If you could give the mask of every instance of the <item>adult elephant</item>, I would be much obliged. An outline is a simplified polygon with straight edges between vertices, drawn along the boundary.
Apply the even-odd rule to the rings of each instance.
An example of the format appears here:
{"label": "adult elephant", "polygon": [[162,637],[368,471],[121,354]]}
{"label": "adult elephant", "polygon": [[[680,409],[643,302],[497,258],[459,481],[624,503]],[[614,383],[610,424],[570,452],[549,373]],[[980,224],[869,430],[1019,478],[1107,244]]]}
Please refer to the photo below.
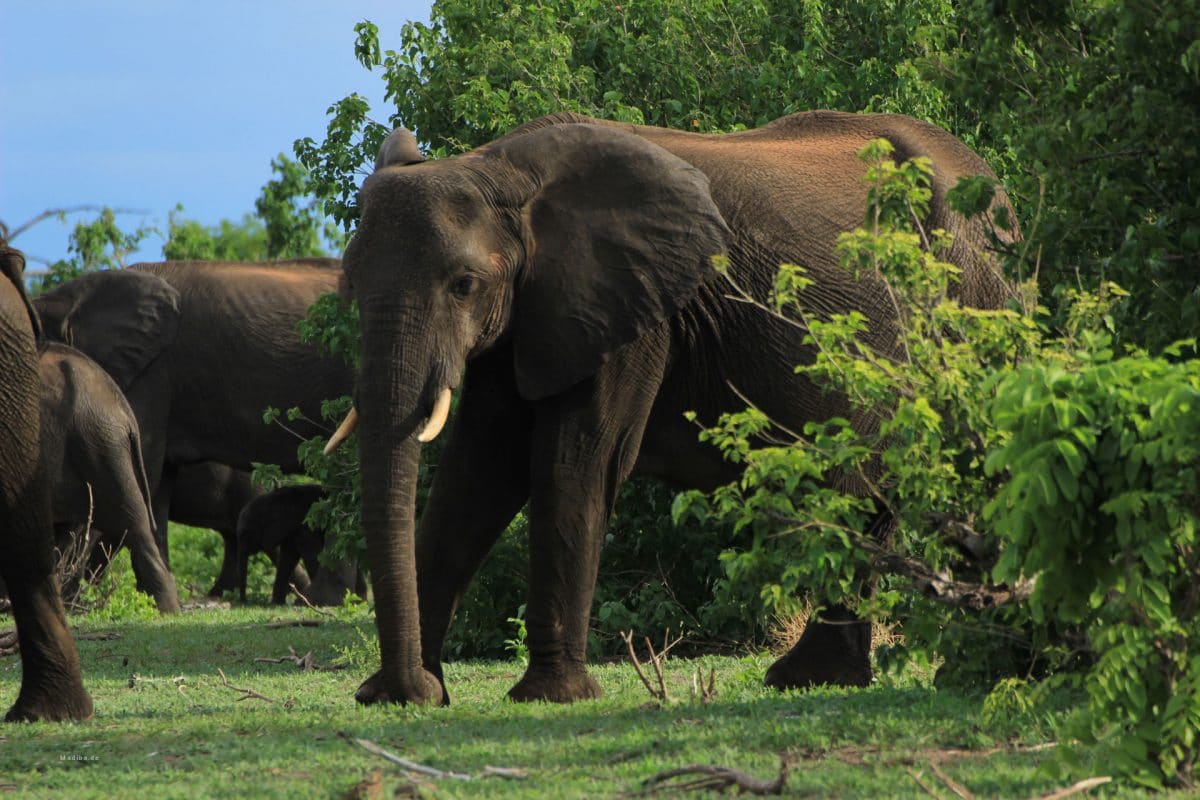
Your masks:
{"label": "adult elephant", "polygon": [[[322,400],[351,393],[353,370],[341,357],[321,355],[316,346],[302,342],[296,326],[319,295],[335,290],[341,273],[334,259],[301,259],[274,263],[172,262],[139,264],[127,269],[89,273],[34,299],[48,337],[74,345],[105,367],[125,393],[141,428],[145,463],[154,495],[154,516],[166,521],[178,469],[207,460],[247,471],[255,461],[279,464],[285,472],[300,472],[296,449],[300,437],[316,435]],[[306,418],[281,425],[264,425],[263,412],[266,407],[299,407]],[[169,566],[165,524],[158,531],[160,549]]]}
{"label": "adult elephant", "polygon": [[[155,540],[155,523],[150,507],[150,492],[143,464],[138,423],[122,392],[101,366],[74,348],[58,343],[47,343],[39,353],[41,407],[40,424],[43,467],[54,488],[52,505],[55,528],[73,530],[91,523],[102,534],[100,540],[112,551],[123,544],[128,546],[138,589],[154,597],[159,610],[165,613],[180,610],[175,582],[162,559]],[[64,553],[69,540],[59,540]]]}
{"label": "adult elephant", "polygon": [[78,655],[67,625],[53,570],[50,483],[43,472],[39,456],[39,387],[36,339],[39,322],[23,291],[24,257],[0,239],[0,576],[8,587],[22,658],[21,689],[5,720],[13,721],[86,719],[92,715],[92,702],[82,683]]}
{"label": "adult elephant", "polygon": [[[511,517],[528,501],[531,561],[527,616],[529,666],[509,697],[567,702],[600,694],[585,668],[586,636],[603,532],[619,486],[634,470],[686,486],[712,487],[734,477],[716,449],[700,442],[683,412],[694,409],[706,421],[751,402],[788,428],[848,412],[847,403],[794,374],[793,365],[813,359],[800,331],[754,306],[732,299],[713,267],[712,256],[728,257],[730,277],[757,298],[766,299],[779,263],[801,263],[815,283],[804,295],[816,314],[861,310],[870,318],[869,343],[885,352],[894,346],[892,305],[879,281],[853,277],[838,265],[834,239],[864,221],[866,192],[858,149],[879,136],[892,142],[897,159],[928,155],[935,170],[929,226],[956,234],[948,257],[963,269],[958,296],[971,305],[997,307],[1013,294],[985,249],[984,224],[955,216],[945,205],[945,193],[961,176],[992,173],[981,159],[942,129],[904,116],[813,112],[788,116],[758,129],[725,135],[703,135],[605,122],[569,114],[544,117],[466,155],[424,164],[408,132],[394,131],[360,192],[361,222],[343,260],[361,314],[363,343],[358,394],[363,512],[382,657],[381,669],[358,689],[359,702],[438,702],[446,699],[439,656],[454,609],[477,568]],[[771,685],[864,684],[871,676],[867,624],[843,618],[846,624],[812,623],[798,645],[767,673]],[[457,415],[414,541],[414,499],[420,443],[436,436],[465,370]]]}

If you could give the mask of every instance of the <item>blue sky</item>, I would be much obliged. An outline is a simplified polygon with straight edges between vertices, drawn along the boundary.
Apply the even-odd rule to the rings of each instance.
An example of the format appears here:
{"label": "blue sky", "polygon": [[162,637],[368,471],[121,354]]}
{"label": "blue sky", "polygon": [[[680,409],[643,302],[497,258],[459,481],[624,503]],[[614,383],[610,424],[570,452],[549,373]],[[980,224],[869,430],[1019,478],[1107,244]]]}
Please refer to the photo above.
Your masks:
{"label": "blue sky", "polygon": [[[88,204],[144,211],[119,217],[123,229],[149,223],[165,231],[169,211],[182,202],[185,216],[211,225],[223,218],[238,219],[251,210],[262,185],[271,178],[270,160],[302,136],[323,137],[328,105],[354,91],[370,99],[373,119],[387,121],[381,74],[368,72],[353,59],[353,24],[366,18],[378,25],[383,49],[397,47],[400,28],[407,19],[428,20],[430,0],[361,0],[352,3],[315,0],[150,0],[114,2],[0,0],[0,220],[14,228],[47,209]],[[30,256],[30,270],[66,255],[67,237],[77,215],[64,223],[49,219],[32,228],[12,242]],[[153,237],[134,259],[161,259],[161,238]]]}

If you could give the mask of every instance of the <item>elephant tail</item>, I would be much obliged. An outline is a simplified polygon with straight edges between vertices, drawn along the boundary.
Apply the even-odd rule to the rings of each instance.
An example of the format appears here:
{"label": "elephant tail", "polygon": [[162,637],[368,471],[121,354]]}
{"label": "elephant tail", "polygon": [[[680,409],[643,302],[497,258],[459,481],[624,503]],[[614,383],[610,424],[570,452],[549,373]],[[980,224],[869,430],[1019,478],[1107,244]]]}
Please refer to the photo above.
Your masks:
{"label": "elephant tail", "polygon": [[157,530],[157,525],[153,511],[153,503],[143,459],[139,433],[135,428],[131,428],[128,433],[130,452],[136,476],[146,509],[152,532]]}

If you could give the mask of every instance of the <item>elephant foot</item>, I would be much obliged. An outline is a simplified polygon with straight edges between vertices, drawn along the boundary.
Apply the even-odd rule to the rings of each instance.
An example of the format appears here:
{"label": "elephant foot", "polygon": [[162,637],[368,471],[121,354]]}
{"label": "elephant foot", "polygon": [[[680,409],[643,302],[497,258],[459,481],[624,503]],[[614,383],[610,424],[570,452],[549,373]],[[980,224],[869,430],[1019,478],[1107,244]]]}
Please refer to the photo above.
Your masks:
{"label": "elephant foot", "polygon": [[598,683],[583,669],[572,671],[566,674],[534,671],[531,667],[523,677],[507,694],[510,699],[517,702],[529,702],[538,701],[558,703],[569,703],[582,700],[597,699],[603,695],[603,691]]}
{"label": "elephant foot", "polygon": [[219,599],[223,596],[225,592],[233,592],[237,590],[236,582],[227,580],[222,576],[219,576],[210,589],[207,594],[208,598]]}
{"label": "elephant foot", "polygon": [[177,593],[172,586],[171,590],[160,592],[154,595],[157,607],[160,614],[169,614],[181,612],[181,605]]}
{"label": "elephant foot", "polygon": [[820,685],[851,687],[864,687],[870,684],[872,677],[870,658],[870,622],[859,620],[848,609],[834,608],[823,612],[822,618],[810,620],[799,642],[768,669],[764,681],[766,686],[781,690],[809,688]]}
{"label": "elephant foot", "polygon": [[411,680],[400,680],[390,681],[384,678],[382,670],[376,672],[361,684],[355,695],[356,701],[363,705],[373,705],[379,703],[397,703],[403,705],[411,703],[419,705],[448,705],[442,683],[433,675],[422,668]]}
{"label": "elephant foot", "polygon": [[62,721],[77,721],[91,719],[93,712],[92,699],[80,684],[67,691],[23,692],[5,717],[5,722]]}

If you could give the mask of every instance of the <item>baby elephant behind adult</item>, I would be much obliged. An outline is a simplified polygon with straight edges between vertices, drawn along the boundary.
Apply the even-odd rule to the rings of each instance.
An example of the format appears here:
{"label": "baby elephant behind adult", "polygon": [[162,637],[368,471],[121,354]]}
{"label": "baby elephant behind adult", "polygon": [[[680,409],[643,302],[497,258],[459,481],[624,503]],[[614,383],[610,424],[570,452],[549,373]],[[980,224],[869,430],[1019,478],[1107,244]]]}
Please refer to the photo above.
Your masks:
{"label": "baby elephant behind adult", "polygon": [[320,485],[304,484],[281,487],[255,499],[246,505],[239,517],[237,534],[238,544],[237,568],[240,596],[243,602],[246,598],[247,568],[249,556],[261,552],[270,553],[278,549],[276,564],[276,575],[271,598],[272,604],[283,604],[286,599],[292,574],[298,562],[302,559],[310,574],[315,577],[318,573],[318,556],[324,544],[324,533],[312,530],[304,521],[312,504],[327,495]]}
{"label": "baby elephant behind adult", "polygon": [[142,460],[140,436],[135,415],[118,386],[101,367],[81,352],[63,344],[49,343],[38,354],[41,391],[41,448],[48,478],[53,482],[53,519],[57,528],[79,528],[90,523],[101,532],[101,541],[113,552],[122,544],[128,545],[138,588],[154,597],[160,612],[174,612],[180,609],[175,582],[161,557],[154,537],[155,525],[150,506],[150,491]]}

